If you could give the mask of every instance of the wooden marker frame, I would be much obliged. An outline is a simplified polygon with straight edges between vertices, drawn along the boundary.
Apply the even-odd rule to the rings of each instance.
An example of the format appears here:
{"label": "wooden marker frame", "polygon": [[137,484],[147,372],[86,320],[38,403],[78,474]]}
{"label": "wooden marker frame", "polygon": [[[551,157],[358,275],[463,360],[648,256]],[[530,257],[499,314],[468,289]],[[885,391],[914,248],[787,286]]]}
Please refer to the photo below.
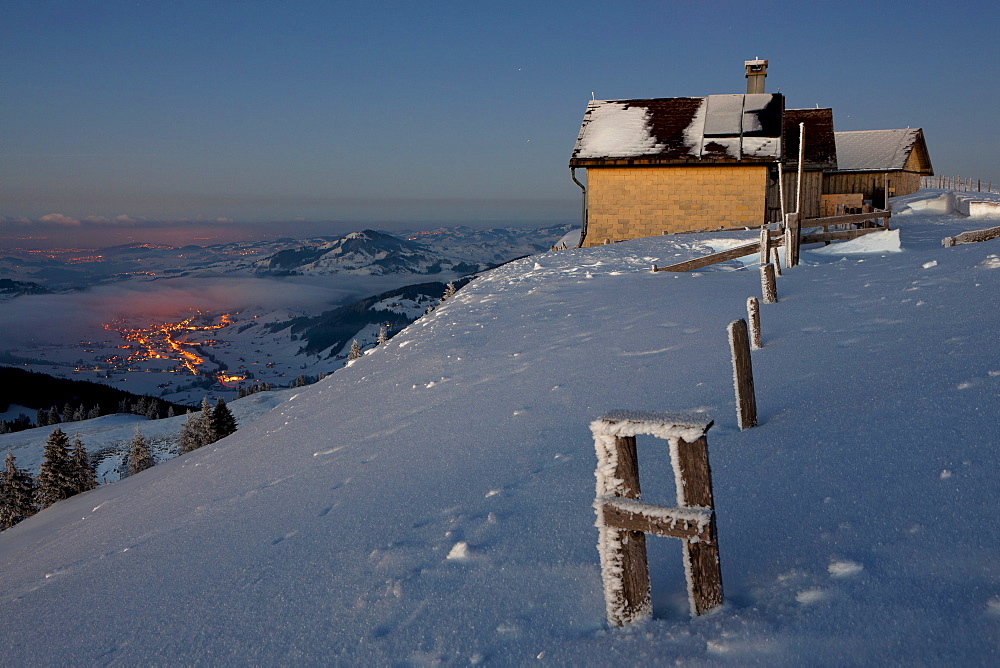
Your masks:
{"label": "wooden marker frame", "polygon": [[[605,415],[590,424],[598,457],[595,508],[600,537],[599,544],[608,620],[611,625],[619,626],[651,616],[652,612],[645,534],[681,538],[691,614],[697,616],[716,608],[723,603],[723,595],[710,467],[707,452],[707,432],[714,422],[701,416],[643,412],[617,411]],[[668,440],[677,488],[677,508],[641,502],[636,442],[636,435],[651,435]]]}

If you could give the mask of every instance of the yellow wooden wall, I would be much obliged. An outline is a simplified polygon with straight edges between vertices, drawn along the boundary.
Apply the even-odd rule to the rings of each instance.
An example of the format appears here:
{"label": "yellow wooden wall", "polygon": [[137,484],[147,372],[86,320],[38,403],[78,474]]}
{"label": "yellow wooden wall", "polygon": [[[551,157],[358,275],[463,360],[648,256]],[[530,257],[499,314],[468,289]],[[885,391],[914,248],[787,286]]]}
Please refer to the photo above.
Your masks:
{"label": "yellow wooden wall", "polygon": [[752,165],[589,168],[587,176],[588,225],[584,246],[601,245],[607,240],[615,241],[704,228],[758,226],[764,221],[767,165]]}

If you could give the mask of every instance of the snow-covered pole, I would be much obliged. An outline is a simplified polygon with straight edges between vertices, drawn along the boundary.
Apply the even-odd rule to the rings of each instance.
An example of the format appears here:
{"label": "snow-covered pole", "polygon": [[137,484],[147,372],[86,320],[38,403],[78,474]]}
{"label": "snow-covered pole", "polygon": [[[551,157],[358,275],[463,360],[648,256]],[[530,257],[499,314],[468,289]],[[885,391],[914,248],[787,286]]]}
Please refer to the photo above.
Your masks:
{"label": "snow-covered pole", "polygon": [[803,192],[804,160],[804,146],[805,122],[799,124],[800,133],[798,151],[797,178],[796,203],[796,208],[795,213],[802,216]]}
{"label": "snow-covered pole", "polygon": [[759,309],[759,303],[756,297],[752,296],[747,299],[747,309],[750,332],[750,342],[752,350],[757,350],[762,348],[762,344],[761,325]]}
{"label": "snow-covered pole", "polygon": [[775,265],[770,263],[760,266],[762,298],[764,303],[777,303],[775,271]]}
{"label": "snow-covered pole", "polygon": [[738,424],[741,430],[757,426],[757,415],[747,323],[742,318],[729,324],[728,330],[732,359]]}
{"label": "snow-covered pole", "polygon": [[763,265],[768,263],[770,255],[770,240],[769,231],[766,224],[761,226],[760,235],[759,264]]}

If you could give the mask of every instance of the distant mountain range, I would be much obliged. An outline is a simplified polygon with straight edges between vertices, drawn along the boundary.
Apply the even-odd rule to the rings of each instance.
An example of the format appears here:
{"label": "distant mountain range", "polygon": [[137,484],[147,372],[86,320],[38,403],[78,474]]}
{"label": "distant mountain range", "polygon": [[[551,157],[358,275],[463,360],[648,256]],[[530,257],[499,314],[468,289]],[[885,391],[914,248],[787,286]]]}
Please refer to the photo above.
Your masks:
{"label": "distant mountain range", "polygon": [[332,240],[283,250],[253,263],[253,271],[275,275],[322,275],[345,273],[381,275],[406,273],[421,274],[435,274],[447,271],[462,274],[475,273],[518,257],[546,250],[571,229],[569,224],[529,231],[507,228],[476,230],[468,227],[446,228],[416,233],[406,239],[369,229],[348,234]]}

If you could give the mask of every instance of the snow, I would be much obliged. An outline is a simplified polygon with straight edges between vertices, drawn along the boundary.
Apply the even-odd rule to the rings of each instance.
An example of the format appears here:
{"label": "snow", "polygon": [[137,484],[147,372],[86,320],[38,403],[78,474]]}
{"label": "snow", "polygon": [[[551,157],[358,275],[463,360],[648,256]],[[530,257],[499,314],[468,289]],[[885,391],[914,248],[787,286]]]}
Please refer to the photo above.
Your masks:
{"label": "snow", "polygon": [[598,158],[610,156],[621,157],[640,156],[661,151],[664,145],[657,143],[651,132],[648,110],[642,107],[630,107],[626,104],[612,101],[594,101],[589,104],[590,110],[590,121],[582,129],[576,158]]}
{"label": "snow", "polygon": [[832,243],[827,246],[807,249],[808,252],[818,255],[836,256],[893,253],[901,252],[899,228],[879,232],[875,232],[850,240],[839,243]]}
{"label": "snow", "polygon": [[[487,273],[383,346],[284,402],[222,441],[53,506],[0,536],[0,612],[4,620],[3,657],[7,664],[285,664],[528,663],[538,659],[562,665],[638,664],[893,665],[991,665],[997,662],[1000,604],[1000,481],[996,473],[996,420],[1000,383],[996,335],[1000,328],[1000,272],[985,268],[1000,240],[943,248],[939,240],[982,225],[963,216],[912,209],[900,222],[900,252],[852,256],[807,254],[780,278],[781,303],[761,306],[769,344],[752,355],[760,426],[740,432],[736,424],[725,330],[759,289],[757,272],[727,268],[673,276],[648,270],[702,254],[712,234],[657,237],[525,258]],[[653,617],[641,625],[611,630],[607,624],[593,516],[595,455],[589,424],[615,407],[636,411],[676,411],[715,420],[709,443],[726,605],[710,615],[690,620],[676,539],[648,539]],[[672,492],[667,453],[640,448],[641,479],[669,481],[643,490],[647,503]],[[926,191],[897,203],[907,206],[940,192]]]}

